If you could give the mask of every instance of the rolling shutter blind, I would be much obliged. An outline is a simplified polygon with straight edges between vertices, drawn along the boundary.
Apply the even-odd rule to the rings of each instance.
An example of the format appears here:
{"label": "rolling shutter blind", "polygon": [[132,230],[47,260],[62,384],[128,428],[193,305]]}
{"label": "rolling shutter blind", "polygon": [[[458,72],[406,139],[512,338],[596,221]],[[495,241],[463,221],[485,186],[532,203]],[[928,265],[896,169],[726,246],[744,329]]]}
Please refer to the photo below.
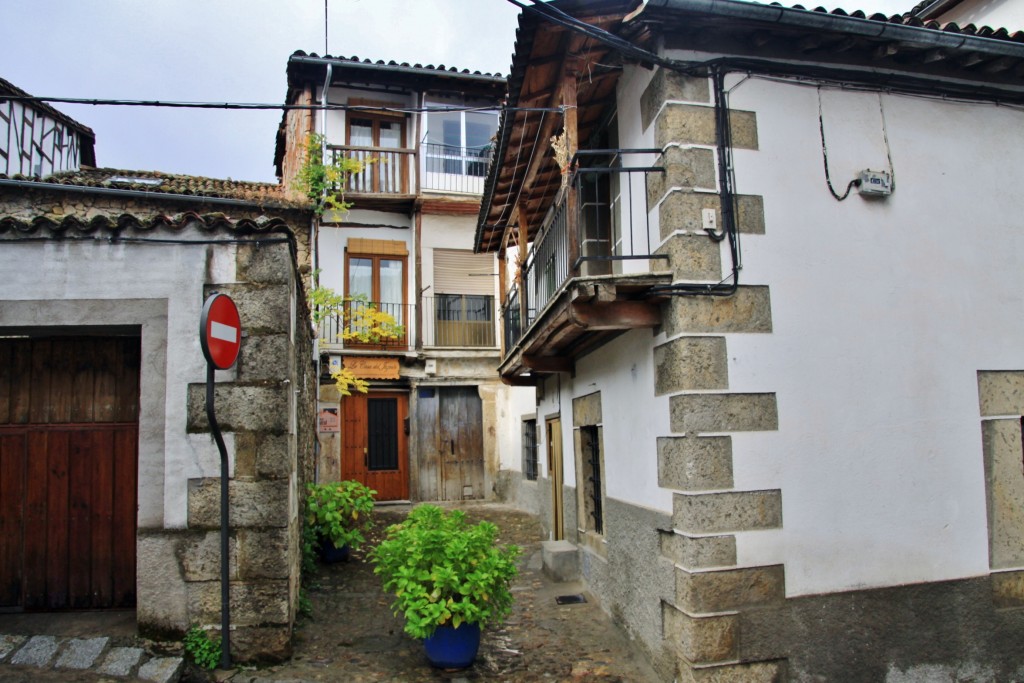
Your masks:
{"label": "rolling shutter blind", "polygon": [[469,251],[447,250],[434,249],[434,288],[436,293],[449,294],[494,295],[496,279],[494,258],[493,254],[475,254]]}

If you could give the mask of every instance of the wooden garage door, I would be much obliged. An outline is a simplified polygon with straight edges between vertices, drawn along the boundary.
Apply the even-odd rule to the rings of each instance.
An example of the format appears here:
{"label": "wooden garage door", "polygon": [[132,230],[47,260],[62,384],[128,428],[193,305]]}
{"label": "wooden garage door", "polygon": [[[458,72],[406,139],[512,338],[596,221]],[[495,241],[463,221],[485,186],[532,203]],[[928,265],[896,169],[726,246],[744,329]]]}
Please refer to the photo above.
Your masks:
{"label": "wooden garage door", "polygon": [[139,337],[62,337],[41,339],[0,339],[0,609],[89,609],[135,606],[135,553],[140,345]]}

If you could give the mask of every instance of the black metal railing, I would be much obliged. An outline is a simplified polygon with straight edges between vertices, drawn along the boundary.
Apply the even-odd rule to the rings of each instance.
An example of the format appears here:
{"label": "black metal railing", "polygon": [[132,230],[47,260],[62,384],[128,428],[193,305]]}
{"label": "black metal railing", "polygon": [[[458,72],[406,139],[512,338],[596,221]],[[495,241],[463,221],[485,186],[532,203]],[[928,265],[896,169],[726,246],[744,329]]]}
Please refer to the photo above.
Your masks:
{"label": "black metal railing", "polygon": [[[344,303],[339,312],[324,317],[319,324],[319,339],[325,347],[368,348],[378,348],[398,350],[405,350],[409,348],[410,326],[414,318],[415,307],[409,304],[352,300]],[[387,317],[376,316],[374,312],[383,314]]]}
{"label": "black metal railing", "polygon": [[497,335],[495,311],[495,297],[483,295],[440,294],[433,297],[423,297],[421,302],[423,333],[423,342],[424,346],[453,347],[495,348],[497,344]]}
{"label": "black metal railing", "polygon": [[482,193],[484,181],[492,155],[492,150],[490,146],[482,148],[471,148],[432,143],[426,143],[421,146],[423,158],[423,172],[421,178],[421,189],[430,190],[478,194]]}
{"label": "black metal railing", "polygon": [[[599,275],[625,272],[625,262],[632,262],[628,272],[649,272],[651,261],[668,259],[667,255],[654,255],[646,188],[650,174],[665,172],[661,166],[622,166],[623,155],[642,155],[648,158],[660,155],[660,150],[652,149],[581,150],[573,159],[580,164],[570,180],[577,199],[575,217],[578,236],[575,252],[577,256],[571,264],[568,231],[568,191],[562,191],[537,234],[523,266],[524,292],[512,287],[503,308],[503,315],[506,352],[514,347],[569,278],[581,275]],[[643,220],[633,221],[634,208],[639,201],[643,208]],[[526,295],[526,319],[522,320],[520,296]],[[642,190],[633,190],[635,177],[643,177]]]}
{"label": "black metal railing", "polygon": [[362,171],[349,176],[345,191],[362,194],[387,194],[404,195],[410,193],[411,162],[415,155],[413,149],[357,146],[340,146],[332,145],[327,148],[334,162],[343,157],[351,158],[363,162],[364,166]]}

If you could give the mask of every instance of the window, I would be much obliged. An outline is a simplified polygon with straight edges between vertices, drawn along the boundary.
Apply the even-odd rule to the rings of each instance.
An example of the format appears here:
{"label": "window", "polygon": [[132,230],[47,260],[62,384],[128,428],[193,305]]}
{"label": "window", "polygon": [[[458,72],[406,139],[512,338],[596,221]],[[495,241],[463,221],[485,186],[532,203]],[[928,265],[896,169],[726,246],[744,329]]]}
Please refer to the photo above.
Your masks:
{"label": "window", "polygon": [[537,427],[535,419],[523,420],[522,448],[523,446],[523,473],[525,478],[529,480],[536,480],[538,477],[538,459],[537,436]]}
{"label": "window", "polygon": [[426,137],[427,151],[427,172],[475,176],[482,177],[486,175],[491,151],[491,140],[497,129],[497,115],[492,112],[441,112],[428,112]]}
{"label": "window", "polygon": [[600,436],[598,427],[594,425],[580,426],[580,434],[583,470],[584,496],[584,509],[588,518],[585,522],[587,529],[603,535],[604,531],[603,520],[602,475],[602,461],[600,445]]}
{"label": "window", "polygon": [[434,277],[433,288],[437,293],[433,298],[434,312],[430,320],[424,319],[427,326],[426,344],[438,346],[496,347],[494,258],[489,254],[474,254],[468,251],[434,249]]}
{"label": "window", "polygon": [[348,189],[353,192],[380,193],[402,193],[406,191],[405,148],[405,125],[402,115],[388,116],[371,116],[360,113],[348,117],[348,155],[367,164],[362,172],[351,177]]}
{"label": "window", "polygon": [[[368,305],[393,317],[397,325],[408,326],[405,302],[407,249],[405,243],[397,241],[373,240],[354,238],[349,240],[346,252],[346,263],[347,283],[346,296],[354,300],[349,306]],[[388,343],[405,344],[405,338]]]}

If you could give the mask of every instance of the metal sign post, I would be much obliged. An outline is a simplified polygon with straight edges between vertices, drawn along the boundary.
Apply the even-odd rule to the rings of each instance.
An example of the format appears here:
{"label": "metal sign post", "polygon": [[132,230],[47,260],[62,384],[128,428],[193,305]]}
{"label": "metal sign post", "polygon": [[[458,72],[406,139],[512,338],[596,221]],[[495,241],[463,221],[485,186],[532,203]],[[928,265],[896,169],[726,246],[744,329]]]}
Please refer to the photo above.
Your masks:
{"label": "metal sign post", "polygon": [[215,369],[227,369],[233,366],[237,358],[241,340],[241,325],[237,308],[231,298],[224,294],[214,293],[205,301],[202,311],[200,325],[200,338],[202,349],[207,361],[206,411],[211,430],[219,450],[221,462],[221,502],[220,511],[221,533],[221,644],[222,649],[220,666],[223,670],[231,667],[230,645],[229,538],[229,474],[227,450],[215,416],[214,393]]}

